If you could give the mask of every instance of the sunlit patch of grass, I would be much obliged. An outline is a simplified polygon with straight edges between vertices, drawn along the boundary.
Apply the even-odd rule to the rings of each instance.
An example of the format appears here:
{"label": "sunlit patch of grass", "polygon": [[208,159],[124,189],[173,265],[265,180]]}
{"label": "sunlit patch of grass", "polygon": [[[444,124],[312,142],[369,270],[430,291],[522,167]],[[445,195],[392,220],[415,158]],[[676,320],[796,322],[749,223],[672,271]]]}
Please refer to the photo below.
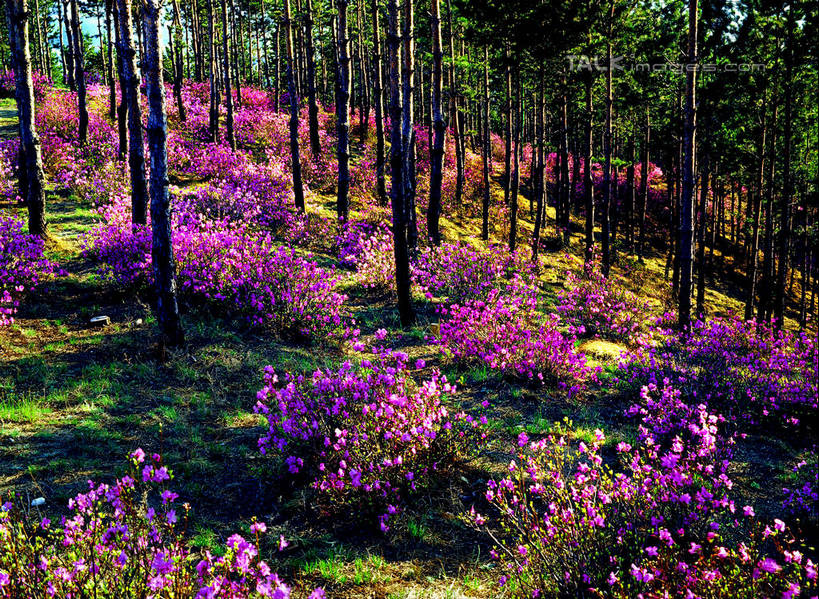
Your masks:
{"label": "sunlit patch of grass", "polygon": [[21,424],[35,424],[44,416],[50,412],[48,408],[30,395],[23,395],[21,396],[10,396],[0,399],[0,424],[6,422]]}

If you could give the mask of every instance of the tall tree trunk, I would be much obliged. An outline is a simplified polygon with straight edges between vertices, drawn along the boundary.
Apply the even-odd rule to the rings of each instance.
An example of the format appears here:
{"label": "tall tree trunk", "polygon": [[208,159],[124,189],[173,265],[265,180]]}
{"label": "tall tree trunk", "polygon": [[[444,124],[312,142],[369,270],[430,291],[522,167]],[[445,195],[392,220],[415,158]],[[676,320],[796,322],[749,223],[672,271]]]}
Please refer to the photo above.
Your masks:
{"label": "tall tree trunk", "polygon": [[128,144],[127,125],[127,104],[126,97],[125,68],[124,64],[125,58],[120,50],[121,43],[119,21],[120,23],[119,11],[119,7],[116,0],[111,0],[112,15],[113,19],[116,54],[117,73],[120,91],[120,99],[117,108],[118,144],[118,154],[117,159],[124,162],[127,151]]}
{"label": "tall tree trunk", "polygon": [[628,163],[626,171],[625,217],[624,222],[625,231],[624,236],[624,242],[629,253],[633,251],[634,247],[633,232],[634,211],[636,191],[635,182],[635,143],[636,125],[632,122],[632,130],[629,136],[627,157]]}
{"label": "tall tree trunk", "polygon": [[403,111],[402,103],[401,72],[399,26],[399,11],[398,0],[388,0],[388,24],[387,45],[389,62],[390,90],[391,142],[390,154],[391,168],[391,200],[392,206],[394,253],[396,272],[396,286],[400,319],[403,326],[409,326],[415,322],[415,314],[412,304],[410,283],[409,254],[407,236],[406,208],[404,204],[404,194],[405,186],[403,180],[405,162],[403,155],[402,130],[397,124],[401,122]]}
{"label": "tall tree trunk", "polygon": [[427,215],[428,235],[434,245],[439,245],[441,240],[439,226],[439,219],[441,211],[441,194],[443,174],[443,167],[446,139],[446,124],[442,109],[442,43],[440,17],[440,0],[431,0],[431,15],[430,19],[433,61],[431,107],[434,139],[431,149],[430,182],[430,195]]}
{"label": "tall tree trunk", "polygon": [[513,140],[514,144],[513,157],[513,166],[509,205],[510,215],[509,247],[510,253],[516,250],[517,235],[518,223],[517,225],[520,176],[520,161],[522,118],[520,72],[515,68],[515,92],[514,125]]}
{"label": "tall tree trunk", "polygon": [[356,2],[357,33],[358,51],[360,58],[359,66],[361,86],[359,120],[360,138],[363,142],[368,138],[369,132],[370,100],[370,87],[369,78],[368,59],[364,44],[364,30],[366,27],[366,19],[363,7],[365,0],[360,0]]}
{"label": "tall tree trunk", "polygon": [[231,58],[230,47],[230,36],[228,28],[228,6],[226,0],[221,0],[222,38],[223,78],[226,102],[226,137],[229,145],[232,150],[236,150],[236,144],[234,130],[234,111],[232,89],[231,63],[234,62]]}
{"label": "tall tree trunk", "polygon": [[568,246],[571,240],[570,223],[570,197],[568,135],[568,103],[567,86],[565,74],[562,74],[561,84],[563,91],[561,98],[561,119],[560,138],[559,143],[561,156],[560,169],[560,179],[561,183],[558,201],[561,207],[561,219],[558,228],[562,230],[562,235],[563,243]]}
{"label": "tall tree trunk", "polygon": [[386,205],[387,199],[385,177],[385,150],[384,127],[383,84],[382,51],[380,37],[379,12],[379,0],[372,0],[373,37],[374,93],[374,101],[376,128],[376,192],[379,204]]}
{"label": "tall tree trunk", "polygon": [[84,54],[80,29],[80,24],[77,0],[71,0],[70,3],[74,61],[74,76],[78,99],[79,117],[79,140],[81,145],[85,145],[87,141],[89,118],[87,107],[87,97],[85,76],[84,69]]}
{"label": "tall tree trunk", "polygon": [[313,157],[320,156],[321,150],[319,135],[318,114],[318,106],[316,96],[315,73],[315,62],[313,42],[313,15],[312,0],[306,0],[304,21],[305,33],[305,41],[307,80],[309,133],[311,150]]}
{"label": "tall tree trunk", "polygon": [[545,187],[544,182],[544,165],[545,161],[544,138],[545,113],[544,76],[542,65],[539,69],[539,89],[536,95],[535,141],[535,147],[532,151],[537,153],[533,190],[536,200],[536,209],[532,243],[532,261],[537,267],[540,242],[540,236],[543,220]]}
{"label": "tall tree trunk", "polygon": [[12,68],[15,80],[15,96],[18,113],[18,124],[21,157],[19,173],[20,195],[24,198],[28,211],[28,229],[30,234],[47,238],[47,226],[45,216],[45,203],[44,180],[40,140],[35,127],[35,104],[28,29],[29,14],[25,0],[6,0],[6,15]]}
{"label": "tall tree trunk", "polygon": [[173,12],[173,33],[172,38],[175,49],[175,53],[172,57],[172,62],[174,65],[174,75],[173,90],[179,116],[180,122],[186,122],[187,118],[186,110],[182,98],[181,91],[183,75],[182,40],[182,28],[178,0],[172,0]]}
{"label": "tall tree trunk", "polygon": [[608,22],[607,42],[605,116],[604,145],[604,192],[601,229],[602,253],[602,273],[608,277],[611,263],[610,237],[611,221],[612,187],[612,131],[613,109],[612,82],[612,32],[614,5],[614,0],[610,0],[610,10]]}
{"label": "tall tree trunk", "polygon": [[162,55],[160,45],[160,0],[144,0],[144,34],[146,50],[145,59],[146,65],[148,104],[147,134],[150,151],[150,203],[152,238],[152,264],[157,296],[157,318],[162,334],[161,346],[178,346],[184,342],[184,334],[181,326],[176,294],[177,289],[171,227],[170,203],[167,170],[167,124],[164,87],[162,73]]}
{"label": "tall tree trunk", "polygon": [[219,120],[220,102],[217,47],[216,30],[216,26],[215,22],[216,18],[214,4],[213,0],[208,0],[207,4],[208,10],[208,31],[209,59],[210,65],[209,72],[210,94],[209,121],[209,137],[211,142],[218,143],[220,136]]}
{"label": "tall tree trunk", "polygon": [[[645,136],[643,144],[641,175],[641,189],[639,207],[639,237],[637,247],[637,255],[640,262],[643,262],[645,244],[646,222],[646,215],[648,202],[649,188],[649,175],[650,143],[651,126],[649,109],[646,106],[645,117]],[[671,181],[667,178],[666,184],[670,187]],[[673,243],[669,243],[670,247],[673,247]]]}
{"label": "tall tree trunk", "polygon": [[[260,26],[262,37],[262,55],[264,59],[264,85],[269,88],[271,86],[269,64],[269,58],[266,32],[268,27],[266,22],[267,16],[264,0],[260,0],[260,14],[261,22]],[[276,90],[278,90],[278,78],[276,84]],[[275,104],[278,105],[278,99]],[[276,51],[278,54],[278,46]]]}
{"label": "tall tree trunk", "polygon": [[290,108],[289,130],[290,136],[291,160],[291,167],[293,179],[293,188],[295,199],[295,205],[302,213],[305,209],[298,135],[299,117],[299,100],[297,95],[294,68],[295,64],[294,45],[290,7],[290,0],[284,0],[284,18],[287,59],[286,73]]}
{"label": "tall tree trunk", "polygon": [[132,191],[132,223],[143,225],[147,223],[147,188],[144,164],[144,151],[142,127],[142,117],[139,94],[139,77],[135,60],[136,52],[133,46],[132,7],[131,0],[116,0],[119,14],[119,43],[118,50],[122,59],[124,84],[123,93],[127,107],[129,146],[129,166]]}
{"label": "tall tree trunk", "polygon": [[68,83],[70,91],[76,91],[76,84],[75,79],[76,67],[74,54],[75,50],[75,45],[73,41],[72,27],[70,23],[69,9],[69,0],[62,0],[61,3],[62,10],[61,17],[65,27],[66,47],[66,72],[68,75]]}
{"label": "tall tree trunk", "polygon": [[783,192],[781,197],[780,226],[778,244],[779,248],[779,261],[774,299],[773,314],[776,328],[780,330],[784,323],[786,296],[785,286],[789,268],[791,228],[791,210],[793,183],[791,179],[792,97],[793,31],[794,27],[793,4],[788,7],[785,65],[786,69],[785,78],[785,109],[783,165]]}
{"label": "tall tree trunk", "polygon": [[459,91],[455,58],[455,46],[452,4],[451,0],[447,0],[450,69],[449,70],[450,80],[449,84],[450,106],[450,121],[453,127],[453,135],[455,143],[456,163],[456,185],[454,202],[455,206],[461,207],[463,190],[465,182],[465,154],[463,134],[463,121],[459,109]]}
{"label": "tall tree trunk", "polygon": [[508,205],[510,199],[512,168],[512,159],[511,155],[512,147],[512,86],[511,57],[508,43],[504,49],[504,55],[505,97],[506,103],[504,108],[505,126],[504,136],[505,146],[504,159],[505,157],[504,184],[504,205]]}
{"label": "tall tree trunk", "polygon": [[350,129],[349,122],[350,100],[350,62],[348,25],[347,20],[348,14],[348,0],[338,0],[337,34],[338,54],[338,67],[336,84],[337,148],[338,169],[337,204],[337,214],[340,222],[344,222],[348,219],[349,211],[349,197],[350,175],[349,169],[350,149]]}
{"label": "tall tree trunk", "polygon": [[113,0],[105,0],[106,26],[108,51],[106,65],[108,75],[109,89],[109,117],[112,121],[116,118],[117,112],[117,108],[116,79],[114,75],[113,58],[113,53],[112,21],[111,17]]}
{"label": "tall tree trunk", "polygon": [[[765,235],[763,269],[757,317],[757,322],[761,323],[769,319],[771,312],[771,297],[774,284],[774,266],[773,243],[774,233],[773,210],[776,164],[777,127],[773,126],[771,130],[768,161],[769,167],[767,185],[765,193]],[[776,124],[778,115],[778,107],[775,102],[771,122]],[[776,83],[771,98],[776,97]]]}
{"label": "tall tree trunk", "polygon": [[591,69],[586,72],[585,89],[586,125],[584,156],[584,179],[585,211],[585,262],[593,260],[595,237],[594,239],[595,209],[594,187],[592,173],[593,129],[593,102],[592,91],[593,77]]}
{"label": "tall tree trunk", "polygon": [[686,330],[690,324],[693,253],[693,225],[695,182],[694,168],[696,124],[696,71],[694,67],[698,61],[697,39],[698,19],[698,0],[690,0],[688,15],[688,41],[686,79],[686,92],[683,137],[682,189],[680,210],[679,241],[680,280],[679,291],[678,323],[681,329]]}
{"label": "tall tree trunk", "polygon": [[407,240],[410,254],[414,255],[417,249],[418,232],[417,227],[416,202],[416,143],[414,105],[415,81],[415,50],[414,11],[413,0],[404,0],[403,7],[403,15],[404,19],[402,40],[403,52],[402,56],[403,60],[402,79],[403,104],[402,139],[404,144],[403,157],[405,165],[403,178],[404,188],[404,201],[407,213]]}
{"label": "tall tree trunk", "polygon": [[490,111],[489,74],[488,65],[488,46],[484,46],[483,75],[483,130],[481,134],[483,141],[482,155],[483,159],[483,191],[482,214],[482,239],[488,242],[489,236],[490,181],[489,170],[489,164],[491,148],[489,119]]}
{"label": "tall tree trunk", "polygon": [[701,180],[700,201],[697,222],[697,251],[696,262],[698,278],[697,287],[696,316],[704,320],[705,309],[706,263],[705,251],[706,241],[706,234],[708,226],[708,196],[710,169],[710,150],[706,148],[703,159]]}
{"label": "tall tree trunk", "polygon": [[[747,269],[748,275],[748,294],[746,299],[744,316],[746,320],[752,320],[754,312],[754,304],[756,299],[759,257],[759,243],[761,208],[764,185],[764,176],[767,126],[766,128],[766,117],[767,109],[763,96],[763,102],[761,116],[761,122],[758,152],[759,164],[755,188],[753,196],[753,211],[752,238]],[[733,184],[732,186],[732,198],[733,196]]]}

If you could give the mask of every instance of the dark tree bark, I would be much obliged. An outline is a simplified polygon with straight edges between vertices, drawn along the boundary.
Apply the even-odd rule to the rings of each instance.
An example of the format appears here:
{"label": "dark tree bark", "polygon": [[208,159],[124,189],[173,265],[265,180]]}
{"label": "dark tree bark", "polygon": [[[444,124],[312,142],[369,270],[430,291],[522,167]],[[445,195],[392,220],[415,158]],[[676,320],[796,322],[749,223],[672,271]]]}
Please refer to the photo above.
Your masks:
{"label": "dark tree bark", "polygon": [[320,156],[321,150],[319,135],[318,114],[318,106],[316,96],[315,73],[315,62],[313,42],[313,13],[312,0],[306,0],[304,23],[305,31],[306,73],[308,98],[308,111],[309,133],[311,151],[314,157]]}
{"label": "dark tree bark", "polygon": [[[639,207],[639,237],[637,245],[637,255],[640,262],[643,262],[645,244],[646,222],[646,215],[649,191],[649,170],[651,125],[648,107],[646,107],[645,124],[645,136],[643,144],[641,175],[641,187]],[[668,180],[667,185],[672,184]],[[674,244],[669,244],[672,248]]]}
{"label": "dark tree bark", "polygon": [[115,41],[117,70],[120,92],[120,99],[117,108],[118,142],[118,153],[117,160],[124,161],[126,156],[128,143],[127,126],[127,110],[124,57],[120,51],[120,47],[119,8],[116,0],[111,0],[112,15],[113,19]]}
{"label": "dark tree bark", "polygon": [[171,37],[175,50],[173,54],[174,74],[173,90],[179,116],[180,122],[186,122],[187,118],[186,109],[182,99],[181,90],[183,75],[182,40],[182,28],[178,0],[172,0],[173,12],[173,34]]}
{"label": "dark tree bark", "polygon": [[403,179],[405,161],[403,155],[402,131],[399,125],[403,114],[401,80],[401,65],[399,48],[400,44],[398,17],[399,9],[397,0],[388,0],[388,24],[387,45],[390,68],[390,96],[391,142],[390,154],[391,170],[391,185],[392,223],[396,272],[396,286],[400,319],[403,326],[409,326],[415,322],[415,314],[411,297],[408,242],[407,235],[406,208],[404,204],[404,193],[405,187]]}
{"label": "dark tree bark", "polygon": [[142,127],[142,117],[139,94],[139,77],[135,60],[136,52],[133,46],[132,13],[131,0],[116,0],[119,14],[119,41],[118,52],[122,59],[123,73],[123,94],[127,108],[128,123],[130,180],[132,189],[132,223],[143,225],[147,223],[147,187],[144,164],[144,151]]}
{"label": "dark tree bark", "polygon": [[387,199],[385,176],[385,154],[383,88],[383,76],[379,18],[379,0],[372,0],[373,37],[374,93],[374,101],[376,128],[376,190],[377,198],[380,204],[386,205]]}
{"label": "dark tree bark", "polygon": [[512,147],[512,84],[511,61],[510,51],[508,45],[504,48],[504,55],[505,97],[506,103],[504,108],[505,126],[504,136],[505,146],[505,150],[504,157],[505,161],[504,180],[504,204],[508,206],[510,197],[512,169],[512,159],[511,155]]}
{"label": "dark tree bark", "polygon": [[483,191],[482,214],[482,239],[487,242],[489,238],[489,223],[490,189],[489,164],[491,148],[489,119],[490,111],[489,75],[488,66],[488,46],[484,46],[483,77],[483,129],[482,133],[483,143],[482,153],[483,163]]}
{"label": "dark tree bark", "polygon": [[679,242],[679,257],[680,269],[678,323],[680,328],[686,330],[690,324],[693,253],[693,225],[695,182],[694,168],[696,124],[696,71],[694,67],[698,61],[697,39],[698,21],[698,0],[690,0],[688,15],[688,41],[686,79],[686,91],[683,136],[682,187],[680,207]]}
{"label": "dark tree bark", "polygon": [[697,283],[696,314],[698,318],[703,319],[705,315],[705,308],[706,264],[705,250],[706,248],[706,235],[708,224],[707,204],[710,172],[710,158],[709,151],[707,148],[704,154],[702,168],[700,196],[700,200],[697,219],[697,251],[696,262],[698,279]]}
{"label": "dark tree bark", "polygon": [[592,91],[593,77],[591,69],[586,72],[585,89],[586,123],[584,158],[585,231],[585,259],[588,263],[592,258],[594,251],[595,200],[592,173],[593,125],[593,102]]}
{"label": "dark tree bark", "polygon": [[349,209],[349,197],[350,175],[349,169],[350,149],[350,131],[349,122],[350,100],[350,62],[348,25],[347,20],[348,14],[348,0],[338,0],[337,34],[338,54],[338,67],[336,83],[337,150],[338,168],[337,205],[337,213],[339,221],[343,222],[348,219]]}
{"label": "dark tree bark", "polygon": [[778,240],[779,260],[773,309],[774,324],[777,329],[781,329],[784,323],[786,294],[785,286],[789,268],[791,235],[791,211],[793,183],[791,175],[792,109],[793,82],[792,81],[794,8],[792,4],[788,8],[786,49],[785,60],[785,99],[783,169],[783,190],[781,198],[779,239]]}
{"label": "dark tree bark", "polygon": [[537,155],[533,189],[536,200],[536,209],[532,243],[532,261],[537,267],[540,242],[540,236],[543,219],[545,189],[544,180],[545,176],[544,169],[544,136],[545,114],[544,80],[543,66],[539,70],[539,92],[536,96],[535,142],[536,146],[533,150]]}
{"label": "dark tree bark", "polygon": [[[768,160],[769,166],[767,185],[765,193],[765,229],[764,252],[762,279],[760,285],[760,294],[757,312],[757,322],[761,323],[769,319],[771,312],[771,294],[774,283],[774,266],[773,243],[774,233],[773,210],[776,164],[777,129],[774,125],[771,129]],[[777,123],[778,107],[775,103],[771,122]]]}
{"label": "dark tree bark", "polygon": [[107,43],[108,49],[106,65],[108,75],[109,91],[109,117],[112,121],[116,118],[117,112],[116,79],[114,75],[113,60],[114,49],[113,51],[112,21],[111,17],[113,0],[105,0],[106,27],[107,33]]}
{"label": "dark tree bark", "polygon": [[84,55],[80,30],[80,24],[77,0],[70,1],[74,64],[74,76],[78,99],[79,117],[79,140],[81,145],[85,145],[87,141],[89,118],[87,107],[87,97],[86,84],[84,72]]}
{"label": "dark tree bark", "polygon": [[44,180],[40,140],[35,127],[35,105],[29,39],[28,23],[30,15],[25,0],[6,0],[5,6],[12,68],[15,80],[15,96],[18,113],[18,128],[20,140],[20,159],[19,180],[20,194],[25,200],[28,211],[28,227],[29,233],[43,238],[47,238],[47,225],[45,217],[45,203]]}
{"label": "dark tree bark", "polygon": [[184,334],[181,326],[176,294],[176,271],[172,240],[167,168],[167,125],[160,45],[159,0],[144,0],[145,57],[149,108],[147,126],[147,134],[150,151],[150,203],[152,238],[152,264],[157,296],[157,318],[162,334],[161,347],[181,345],[184,341]]}
{"label": "dark tree bark", "polygon": [[509,205],[510,215],[509,245],[510,253],[516,250],[518,223],[517,225],[520,176],[520,154],[522,119],[520,79],[520,74],[516,68],[515,77],[515,96],[513,140],[514,144],[513,155],[513,166],[510,194],[510,201]]}
{"label": "dark tree bark", "polygon": [[[766,124],[766,117],[767,109],[764,100],[761,113],[760,134],[758,149],[758,157],[759,163],[755,188],[753,196],[753,212],[752,237],[749,255],[749,262],[747,267],[748,277],[748,294],[746,299],[744,316],[746,320],[752,320],[754,313],[754,305],[756,300],[759,256],[759,243],[761,208],[764,185],[765,151],[767,129]],[[734,217],[732,214],[732,230]],[[732,186],[732,198],[733,196],[733,184]]]}
{"label": "dark tree bark", "polygon": [[602,252],[602,273],[608,277],[611,263],[610,237],[611,221],[612,187],[612,131],[613,109],[612,84],[612,30],[614,6],[614,0],[610,0],[610,10],[608,22],[607,43],[605,113],[604,146],[604,193],[602,211],[601,238]]}
{"label": "dark tree bark", "polygon": [[66,48],[65,71],[68,76],[68,86],[71,91],[76,91],[76,80],[75,82],[76,67],[74,55],[75,49],[69,12],[69,0],[62,0],[60,5],[62,9],[61,14],[61,20],[65,26]]}
{"label": "dark tree bark", "polygon": [[439,226],[439,219],[441,211],[441,194],[446,136],[446,124],[442,109],[442,44],[440,18],[440,0],[431,0],[431,15],[430,19],[431,29],[433,68],[431,88],[431,107],[433,127],[433,142],[431,148],[430,183],[430,193],[427,217],[428,235],[433,244],[439,245],[441,240]]}
{"label": "dark tree bark", "polygon": [[219,120],[220,106],[220,100],[217,47],[216,28],[215,22],[216,18],[213,0],[208,0],[207,7],[208,7],[209,55],[210,68],[209,71],[210,95],[209,120],[209,137],[211,142],[218,143],[220,136]]}
{"label": "dark tree bark", "polygon": [[298,134],[299,116],[299,104],[295,81],[294,68],[294,42],[290,6],[290,0],[284,0],[285,13],[284,18],[287,58],[286,72],[290,109],[289,126],[291,154],[291,167],[293,179],[293,188],[295,199],[295,206],[303,212],[305,207],[300,158]]}
{"label": "dark tree bark", "polygon": [[226,138],[231,149],[236,150],[236,144],[234,130],[234,111],[232,89],[231,61],[230,46],[230,39],[228,27],[228,17],[227,4],[226,0],[221,0],[222,37],[223,79],[226,102]]}
{"label": "dark tree bark", "polygon": [[416,208],[416,148],[414,103],[415,81],[415,45],[413,0],[404,0],[403,7],[403,16],[402,57],[403,61],[402,80],[403,105],[402,138],[404,145],[403,153],[404,165],[404,199],[407,215],[407,238],[410,255],[414,255],[417,249],[418,234]]}
{"label": "dark tree bark", "polygon": [[561,81],[563,92],[561,98],[561,119],[560,138],[559,142],[561,159],[560,164],[560,181],[558,202],[561,207],[561,217],[558,228],[562,230],[562,235],[563,243],[568,246],[571,238],[570,225],[570,203],[569,174],[568,128],[568,103],[567,86],[565,74],[563,74]]}
{"label": "dark tree bark", "polygon": [[635,130],[636,126],[632,125],[632,130],[629,136],[627,159],[629,163],[626,170],[625,218],[624,219],[624,242],[629,253],[634,250],[633,229],[635,198],[636,194],[635,177]]}
{"label": "dark tree bark", "polygon": [[456,163],[456,185],[454,202],[456,206],[461,206],[463,190],[465,179],[465,156],[463,128],[463,120],[459,108],[459,91],[455,58],[455,51],[453,15],[451,0],[447,0],[450,69],[449,70],[450,80],[449,84],[450,104],[450,121],[453,127],[453,135],[455,143]]}

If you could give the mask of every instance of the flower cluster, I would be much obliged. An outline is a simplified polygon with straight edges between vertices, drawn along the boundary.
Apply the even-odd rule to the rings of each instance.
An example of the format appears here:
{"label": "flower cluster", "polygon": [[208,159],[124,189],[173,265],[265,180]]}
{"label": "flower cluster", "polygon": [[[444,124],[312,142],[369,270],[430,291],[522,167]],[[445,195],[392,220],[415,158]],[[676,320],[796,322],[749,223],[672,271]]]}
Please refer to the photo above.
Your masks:
{"label": "flower cluster", "polygon": [[516,278],[505,289],[491,289],[484,299],[473,299],[441,309],[440,338],[438,342],[445,355],[465,364],[483,364],[515,378],[536,382],[558,381],[561,387],[569,387],[572,392],[579,390],[582,382],[594,374],[586,365],[586,357],[575,350],[575,338],[571,335],[564,335],[559,328],[559,316],[546,315],[538,309],[536,289]]}
{"label": "flower cluster", "polygon": [[452,303],[459,303],[469,299],[484,297],[493,289],[503,286],[516,274],[531,281],[531,262],[520,252],[510,253],[506,245],[494,244],[485,249],[477,249],[463,241],[424,248],[413,265],[412,277],[415,284],[429,297],[442,296]]}
{"label": "flower cluster", "polygon": [[24,222],[18,218],[0,213],[0,326],[8,325],[13,322],[13,316],[17,311],[22,296],[32,290],[44,279],[54,274],[55,264],[43,257],[44,245],[42,239],[24,233]]}
{"label": "flower cluster", "polygon": [[583,268],[583,274],[579,275],[572,271],[567,272],[564,289],[558,295],[557,311],[570,326],[572,331],[580,336],[585,335],[609,339],[629,341],[638,333],[649,311],[648,303],[640,299],[620,283],[602,274],[599,261],[595,259],[588,262]]}
{"label": "flower cluster", "polygon": [[[140,448],[130,455],[130,473],[109,485],[89,482],[89,490],[68,501],[69,513],[57,525],[34,508],[17,501],[7,501],[0,506],[0,597],[11,599],[27,597],[195,597],[199,599],[230,597],[237,599],[272,597],[284,599],[290,596],[290,589],[259,555],[259,535],[267,530],[263,522],[255,522],[251,527],[255,543],[238,534],[230,536],[218,557],[208,552],[199,557],[185,544],[184,535],[190,505],[178,505],[179,495],[166,487],[173,474],[162,462],[159,455],[148,456]],[[312,596],[323,597],[323,591],[317,589]]]}
{"label": "flower cluster", "polygon": [[[757,519],[751,506],[739,507],[728,495],[732,485],[726,477],[699,468],[699,453],[709,450],[703,437],[675,438],[667,449],[660,448],[649,435],[634,448],[622,441],[618,446],[622,464],[618,470],[604,463],[601,445],[605,440],[604,432],[597,430],[593,442],[578,442],[570,424],[556,424],[551,433],[540,441],[530,442],[524,433],[519,439],[520,449],[503,480],[490,482],[485,496],[497,518],[500,531],[492,554],[504,572],[499,581],[515,597],[543,597],[566,593],[578,596],[682,596],[795,597],[817,589],[817,565],[807,557],[783,521],[775,520],[772,528]],[[487,524],[487,518],[472,510],[472,518],[481,528]]]}
{"label": "flower cluster", "polygon": [[265,386],[259,391],[256,410],[267,418],[270,430],[259,441],[261,453],[279,455],[292,475],[304,471],[321,498],[321,504],[327,511],[354,513],[377,514],[382,530],[387,530],[389,520],[413,494],[425,488],[456,460],[467,455],[484,435],[478,420],[463,412],[451,413],[442,400],[455,390],[438,371],[417,387],[410,378],[407,354],[377,349],[376,358],[354,365],[347,361],[337,370],[318,370],[310,377],[287,374],[281,382],[272,367],[265,368]]}

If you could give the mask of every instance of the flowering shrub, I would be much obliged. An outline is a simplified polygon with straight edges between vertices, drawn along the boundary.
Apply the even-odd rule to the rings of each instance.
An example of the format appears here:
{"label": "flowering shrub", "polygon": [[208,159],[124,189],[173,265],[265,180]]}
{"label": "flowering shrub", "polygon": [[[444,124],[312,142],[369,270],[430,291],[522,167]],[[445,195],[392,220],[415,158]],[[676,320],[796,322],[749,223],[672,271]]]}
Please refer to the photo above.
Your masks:
{"label": "flowering shrub", "polygon": [[531,263],[519,252],[510,254],[507,246],[498,244],[491,245],[486,249],[476,249],[466,243],[458,242],[424,248],[413,266],[413,282],[417,285],[430,297],[434,295],[444,296],[453,303],[460,303],[467,299],[486,296],[489,291],[507,283],[514,274],[531,279]]}
{"label": "flowering shrub", "polygon": [[[294,250],[273,244],[269,235],[252,235],[243,227],[223,226],[191,216],[187,222],[178,222],[185,216],[182,212],[173,231],[179,290],[193,297],[220,304],[245,316],[255,325],[271,325],[288,335],[311,338],[355,336],[354,322],[344,318],[341,311],[345,296],[335,292],[336,278],[332,272],[301,256]],[[97,228],[86,242],[86,253],[103,261],[101,273],[126,286],[148,284],[152,282],[151,236],[149,227],[127,227],[105,226]]]}
{"label": "flowering shrub", "polygon": [[383,290],[391,290],[394,286],[395,272],[394,249],[392,234],[384,222],[351,221],[343,224],[335,238],[333,247],[341,263],[356,270],[356,279],[364,288]]}
{"label": "flowering shrub", "polygon": [[478,421],[462,411],[452,415],[441,401],[455,390],[438,371],[417,387],[409,376],[406,353],[379,351],[374,360],[363,360],[356,367],[348,361],[337,370],[317,371],[309,378],[287,374],[281,382],[272,367],[265,368],[265,385],[258,393],[257,412],[265,415],[269,423],[268,433],[258,441],[261,453],[281,456],[292,474],[304,471],[317,491],[326,510],[377,514],[382,531],[389,529],[387,522],[413,494],[430,486],[439,472],[474,449],[480,434]]}
{"label": "flowering shrub", "polygon": [[43,257],[44,244],[41,238],[23,233],[24,223],[18,218],[0,213],[0,326],[8,325],[13,322],[13,316],[17,311],[22,296],[36,287],[41,281],[54,273],[55,264]]}
{"label": "flowering shrub", "polygon": [[612,279],[604,276],[600,268],[600,263],[596,259],[583,266],[583,275],[578,275],[571,271],[567,272],[564,291],[559,292],[557,310],[570,326],[570,330],[578,335],[587,335],[611,339],[629,341],[638,333],[649,310],[648,303],[640,300],[637,296]]}
{"label": "flowering shrub", "polygon": [[805,459],[802,459],[794,465],[788,480],[788,487],[782,488],[785,498],[783,505],[790,515],[798,517],[806,517],[814,527],[819,525],[819,458],[815,444],[807,454]]}
{"label": "flowering shrub", "polygon": [[724,415],[740,424],[757,425],[763,422],[790,429],[802,427],[819,406],[819,388],[814,374],[819,363],[816,339],[808,334],[775,330],[770,324],[761,325],[735,317],[694,321],[689,333],[681,335],[671,331],[658,331],[653,340],[621,359],[620,383],[628,385],[660,384],[666,378],[679,387],[686,396],[719,408]]}
{"label": "flowering shrub", "polygon": [[[255,522],[251,527],[256,543],[235,534],[228,538],[223,555],[216,557],[209,552],[199,557],[187,547],[184,540],[189,504],[177,505],[178,495],[165,487],[173,475],[156,453],[148,458],[140,448],[130,455],[131,472],[111,485],[89,482],[89,491],[78,495],[69,501],[70,514],[57,525],[46,517],[37,516],[29,506],[7,502],[0,506],[0,598],[42,597],[195,597],[199,599],[230,597],[237,599],[264,597],[289,598],[290,590],[259,556],[259,535],[267,530],[263,522]],[[313,596],[324,596],[318,589]]]}
{"label": "flowering shrub", "polygon": [[507,289],[491,289],[485,299],[475,299],[441,309],[440,337],[439,343],[444,354],[466,364],[484,364],[507,375],[528,381],[558,380],[561,387],[567,386],[567,381],[572,381],[571,391],[579,390],[581,382],[592,374],[586,365],[585,355],[575,352],[575,337],[562,335],[558,327],[560,318],[555,315],[545,315],[537,309],[537,296],[534,288],[516,278]]}
{"label": "flowering shrub", "polygon": [[[578,443],[576,453],[571,449],[575,435],[571,427],[557,424],[547,438],[529,443],[525,434],[520,434],[518,458],[510,463],[505,479],[489,482],[485,498],[498,515],[500,531],[492,554],[504,572],[499,581],[515,597],[542,597],[555,595],[628,597],[643,596],[682,596],[794,597],[817,588],[816,564],[806,558],[783,522],[776,520],[772,529],[755,519],[752,507],[746,506],[738,517],[736,504],[726,496],[731,482],[704,474],[697,465],[704,437],[675,438],[669,451],[661,450],[647,437],[635,448],[620,442],[621,471],[604,464],[600,444],[606,439],[599,429],[592,444]],[[488,520],[473,510],[472,517],[482,527]],[[735,531],[723,533],[724,529],[744,531],[741,542],[735,542]]]}

